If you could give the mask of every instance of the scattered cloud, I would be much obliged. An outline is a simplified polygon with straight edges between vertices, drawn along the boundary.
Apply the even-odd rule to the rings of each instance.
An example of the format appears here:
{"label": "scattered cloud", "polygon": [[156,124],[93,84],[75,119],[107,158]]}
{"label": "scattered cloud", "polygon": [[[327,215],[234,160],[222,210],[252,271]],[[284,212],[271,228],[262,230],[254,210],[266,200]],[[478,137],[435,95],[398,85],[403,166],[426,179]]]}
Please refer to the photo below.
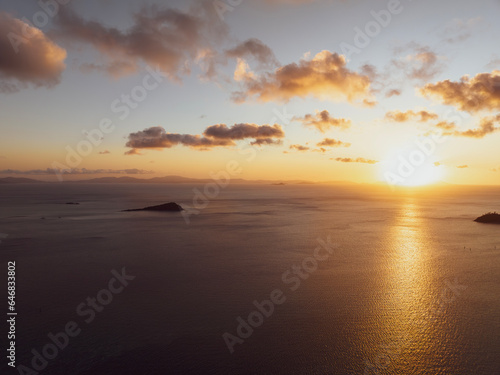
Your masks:
{"label": "scattered cloud", "polygon": [[322,133],[324,133],[331,128],[335,128],[346,129],[352,125],[351,120],[342,118],[337,118],[331,117],[329,112],[326,110],[322,110],[324,111],[318,112],[314,115],[310,114],[307,114],[303,117],[294,117],[293,120],[300,121],[304,126],[309,127],[313,127]]}
{"label": "scattered cloud", "polygon": [[483,110],[492,111],[500,110],[500,70],[495,70],[491,73],[481,73],[471,78],[468,76],[464,76],[457,82],[446,80],[435,83],[426,84],[420,91],[423,96],[435,99],[444,104],[453,106],[460,110],[472,113],[478,112]]}
{"label": "scattered cloud", "polygon": [[466,165],[460,165],[456,167],[460,169],[468,168],[470,166]]}
{"label": "scattered cloud", "polygon": [[102,155],[106,154],[110,154],[110,151],[108,150],[103,150],[105,151],[101,151],[98,153]]}
{"label": "scattered cloud", "polygon": [[346,66],[346,60],[344,56],[324,50],[311,59],[302,59],[297,63],[293,63],[279,67],[275,71],[257,75],[253,72],[246,70],[237,75],[243,86],[243,91],[233,92],[233,101],[242,102],[250,98],[256,97],[260,102],[281,101],[286,102],[295,97],[303,98],[312,97],[323,100],[328,100],[353,102],[371,97],[369,92],[370,86],[370,80],[368,76],[349,70]]}
{"label": "scattered cloud", "polygon": [[378,163],[378,161],[369,159],[361,158],[362,157],[354,158],[344,158],[338,157],[336,158],[331,158],[331,160],[334,160],[339,162],[348,163],[359,163],[374,164]]}
{"label": "scattered cloud", "polygon": [[[28,86],[41,87],[52,87],[58,84],[65,69],[66,50],[56,44],[40,30],[31,26],[7,13],[0,11],[0,92],[9,93],[18,91]],[[24,37],[29,35],[29,38]]]}
{"label": "scattered cloud", "polygon": [[437,114],[428,111],[422,110],[417,112],[410,110],[403,112],[395,110],[397,111],[391,111],[386,113],[385,118],[392,121],[399,122],[406,122],[412,120],[417,120],[421,122],[426,122],[430,120],[434,120],[438,118]]}
{"label": "scattered cloud", "polygon": [[324,138],[321,142],[317,143],[317,146],[320,147],[349,147],[352,145],[349,143],[343,142],[339,140],[337,140],[330,138]]}

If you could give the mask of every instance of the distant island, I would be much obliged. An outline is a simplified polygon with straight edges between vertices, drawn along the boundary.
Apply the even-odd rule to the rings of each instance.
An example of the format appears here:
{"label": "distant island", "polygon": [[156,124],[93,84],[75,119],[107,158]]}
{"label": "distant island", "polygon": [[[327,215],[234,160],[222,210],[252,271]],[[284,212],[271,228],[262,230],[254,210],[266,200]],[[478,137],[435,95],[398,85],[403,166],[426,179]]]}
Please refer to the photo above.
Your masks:
{"label": "distant island", "polygon": [[163,204],[154,206],[150,206],[140,209],[131,209],[123,210],[123,212],[140,211],[163,211],[176,212],[183,211],[183,208],[179,205],[178,204],[173,202]]}
{"label": "distant island", "polygon": [[474,220],[475,222],[484,223],[500,224],[500,214],[499,214],[496,212],[489,212],[479,217]]}

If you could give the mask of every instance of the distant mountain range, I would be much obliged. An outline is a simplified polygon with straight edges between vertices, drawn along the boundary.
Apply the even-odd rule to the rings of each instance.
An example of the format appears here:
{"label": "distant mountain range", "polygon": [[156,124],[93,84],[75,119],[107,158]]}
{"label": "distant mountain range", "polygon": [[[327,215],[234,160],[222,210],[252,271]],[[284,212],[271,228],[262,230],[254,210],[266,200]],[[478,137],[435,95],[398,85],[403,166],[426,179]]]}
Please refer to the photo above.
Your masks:
{"label": "distant mountain range", "polygon": [[[126,176],[120,177],[105,177],[88,179],[73,181],[63,181],[63,183],[108,183],[112,184],[121,183],[148,183],[171,184],[194,183],[205,183],[214,182],[214,179],[202,179],[190,178],[179,176],[171,176],[148,178],[138,178]],[[276,185],[299,184],[314,184],[314,182],[303,180],[258,180],[230,179],[231,184],[272,184]],[[7,184],[48,183],[50,182],[27,178],[21,178],[8,177],[4,178],[0,178],[0,184]],[[354,184],[353,182],[343,181],[329,181],[321,183],[344,184]]]}

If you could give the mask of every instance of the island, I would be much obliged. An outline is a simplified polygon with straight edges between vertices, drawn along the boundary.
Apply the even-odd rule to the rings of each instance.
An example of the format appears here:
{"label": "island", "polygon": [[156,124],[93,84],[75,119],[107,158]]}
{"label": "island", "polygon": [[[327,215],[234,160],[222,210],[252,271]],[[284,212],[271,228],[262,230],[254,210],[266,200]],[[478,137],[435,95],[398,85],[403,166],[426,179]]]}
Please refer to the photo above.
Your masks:
{"label": "island", "polygon": [[500,214],[499,214],[496,212],[489,212],[479,217],[474,220],[476,222],[483,223],[500,224]]}
{"label": "island", "polygon": [[181,206],[176,203],[172,202],[154,206],[150,206],[140,209],[131,209],[123,210],[123,212],[138,211],[161,211],[178,212],[184,210]]}

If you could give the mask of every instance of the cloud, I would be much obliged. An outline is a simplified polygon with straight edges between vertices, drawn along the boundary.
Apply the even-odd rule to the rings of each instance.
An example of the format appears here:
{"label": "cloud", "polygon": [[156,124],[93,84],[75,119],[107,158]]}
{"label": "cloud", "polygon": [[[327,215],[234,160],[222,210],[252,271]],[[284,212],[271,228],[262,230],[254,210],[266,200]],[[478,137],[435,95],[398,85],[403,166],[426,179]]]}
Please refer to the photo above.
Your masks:
{"label": "cloud", "polygon": [[81,175],[104,174],[150,174],[154,173],[154,171],[138,169],[124,169],[120,170],[110,169],[91,169],[81,168],[63,169],[65,170],[48,168],[44,170],[39,169],[33,170],[24,170],[26,171],[9,169],[5,170],[0,170],[0,174],[13,175],[47,175],[58,174],[63,173],[73,175]]}
{"label": "cloud", "polygon": [[483,138],[487,135],[499,131],[500,127],[496,126],[495,125],[500,123],[500,115],[497,116],[482,118],[480,122],[479,127],[463,131],[459,131],[455,130],[454,132],[444,133],[446,135],[450,135],[466,137],[473,138]]}
{"label": "cloud", "polygon": [[149,148],[154,149],[169,148],[179,145],[201,150],[206,150],[216,147],[227,147],[236,145],[234,141],[249,139],[253,139],[252,145],[274,145],[281,144],[281,139],[285,135],[280,125],[265,125],[247,124],[243,123],[228,127],[224,124],[218,124],[207,127],[202,135],[198,135],[167,133],[163,127],[153,127],[134,133],[129,134],[126,146],[133,149],[125,153],[128,155],[134,155],[139,154],[137,149],[142,149]]}
{"label": "cloud", "polygon": [[492,111],[500,110],[500,70],[495,70],[491,73],[481,73],[471,78],[468,76],[463,76],[458,83],[448,80],[440,81],[436,83],[427,84],[419,90],[423,96],[433,98],[444,104],[453,106],[460,110],[472,113],[478,112],[483,110]]}
{"label": "cloud", "polygon": [[258,61],[261,67],[271,67],[278,66],[279,64],[272,50],[260,40],[252,38],[243,42],[232,48],[225,51],[225,56],[236,59],[246,59],[252,57],[257,61]]}
{"label": "cloud", "polygon": [[414,42],[412,42],[404,46],[394,49],[395,57],[391,62],[390,67],[385,75],[390,77],[394,75],[394,69],[401,71],[405,76],[408,79],[423,81],[428,81],[433,78],[444,70],[445,66],[443,59],[439,56],[428,46],[422,46]]}
{"label": "cloud", "polygon": [[321,142],[317,143],[317,146],[320,147],[326,146],[327,147],[349,147],[352,145],[349,143],[343,142],[339,140],[337,140],[330,138],[324,138]]}
{"label": "cloud", "polygon": [[370,80],[368,76],[357,73],[346,68],[346,60],[344,56],[324,50],[310,60],[303,58],[297,63],[293,63],[279,67],[275,71],[257,75],[252,72],[244,72],[247,74],[240,74],[241,81],[244,90],[233,93],[233,101],[242,102],[250,98],[256,97],[260,102],[281,101],[286,102],[295,97],[303,98],[312,97],[323,100],[345,101],[350,102],[370,98]]}
{"label": "cloud", "polygon": [[60,82],[61,76],[65,68],[66,51],[51,40],[40,30],[27,24],[5,12],[0,12],[0,92],[15,92],[30,85],[36,87],[52,87]]}
{"label": "cloud", "polygon": [[297,144],[294,144],[289,146],[289,149],[294,150],[301,151],[307,151],[311,149],[309,147]]}
{"label": "cloud", "polygon": [[378,161],[369,159],[361,158],[360,157],[356,158],[344,158],[338,157],[336,158],[331,158],[331,160],[335,160],[339,162],[348,163],[360,163],[373,164],[378,163]]}
{"label": "cloud", "polygon": [[224,124],[218,124],[207,127],[203,134],[207,137],[211,137],[217,139],[222,139],[241,140],[247,138],[253,138],[257,139],[262,138],[283,138],[285,134],[280,126],[276,124],[271,126],[269,125],[264,125],[260,126],[255,124],[249,124],[244,123],[240,124],[236,124],[230,127]]}
{"label": "cloud", "polygon": [[416,119],[421,122],[426,122],[430,120],[434,120],[438,118],[437,114],[427,111],[423,110],[416,112],[412,110],[409,110],[405,112],[397,111],[391,111],[386,113],[385,118],[392,121],[399,122],[405,122]]}
{"label": "cloud", "polygon": [[124,155],[137,155],[142,156],[143,154],[137,149],[134,148],[124,152]]}
{"label": "cloud", "polygon": [[256,139],[256,140],[250,143],[250,145],[262,146],[265,145],[281,145],[282,143],[282,141],[278,139],[277,140],[270,138],[259,138],[261,139]]}
{"label": "cloud", "polygon": [[106,154],[110,154],[110,151],[108,150],[103,150],[105,151],[101,151],[98,153],[102,155]]}
{"label": "cloud", "polygon": [[457,129],[456,128],[456,124],[452,122],[444,121],[440,121],[434,126],[436,127],[443,130],[448,131]]}
{"label": "cloud", "polygon": [[[234,141],[224,139],[220,140],[208,138],[197,135],[184,134],[166,133],[165,129],[161,127],[151,127],[141,131],[129,134],[126,146],[134,149],[155,148],[170,148],[179,145],[187,146],[193,148],[206,149],[211,147],[226,146],[234,146]],[[136,154],[138,152],[130,150],[127,155]]]}
{"label": "cloud", "polygon": [[342,118],[332,118],[327,110],[322,110],[324,111],[318,112],[314,115],[311,114],[307,114],[303,117],[295,117],[292,119],[302,122],[304,126],[314,127],[322,133],[324,133],[331,128],[334,127],[342,129],[348,129],[351,125],[351,120]]}
{"label": "cloud", "polygon": [[189,13],[171,8],[161,8],[154,6],[144,9],[133,16],[133,22],[127,30],[109,27],[98,22],[86,20],[67,7],[60,9],[56,22],[57,28],[56,35],[65,40],[82,42],[92,46],[104,56],[107,60],[106,64],[99,65],[93,64],[82,65],[83,70],[103,70],[114,76],[130,74],[138,70],[141,62],[158,67],[172,79],[179,79],[181,74],[190,74],[191,61],[196,61],[201,65],[205,65],[206,74],[213,74],[213,65],[210,60],[213,56],[210,52],[214,44],[227,34],[227,26],[218,19],[216,13],[209,2],[198,2],[196,6],[190,8]]}
{"label": "cloud", "polygon": [[388,98],[393,96],[397,96],[401,95],[401,90],[397,89],[391,89],[386,92],[385,97]]}
{"label": "cloud", "polygon": [[457,166],[457,168],[462,169],[470,167],[467,165],[459,165],[461,166]]}

